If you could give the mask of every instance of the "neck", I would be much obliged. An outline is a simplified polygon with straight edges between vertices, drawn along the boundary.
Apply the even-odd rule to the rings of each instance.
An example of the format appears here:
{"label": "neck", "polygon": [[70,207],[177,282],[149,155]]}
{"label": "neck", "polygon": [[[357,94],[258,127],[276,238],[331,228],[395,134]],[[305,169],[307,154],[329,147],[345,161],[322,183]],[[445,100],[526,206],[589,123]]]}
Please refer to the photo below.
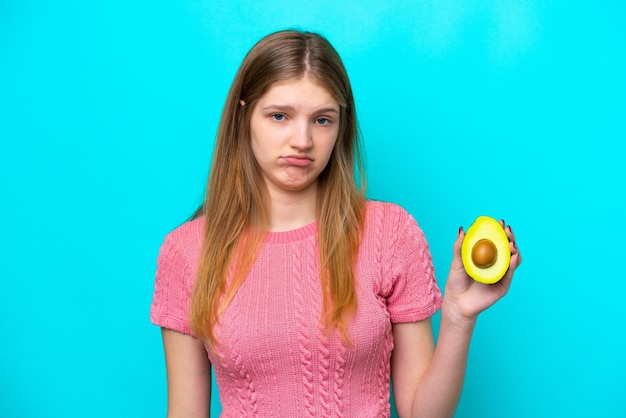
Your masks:
{"label": "neck", "polygon": [[292,192],[269,190],[269,198],[270,202],[268,231],[272,232],[278,232],[296,229],[307,225],[316,220],[316,206],[317,190],[314,184],[306,189],[298,192]]}

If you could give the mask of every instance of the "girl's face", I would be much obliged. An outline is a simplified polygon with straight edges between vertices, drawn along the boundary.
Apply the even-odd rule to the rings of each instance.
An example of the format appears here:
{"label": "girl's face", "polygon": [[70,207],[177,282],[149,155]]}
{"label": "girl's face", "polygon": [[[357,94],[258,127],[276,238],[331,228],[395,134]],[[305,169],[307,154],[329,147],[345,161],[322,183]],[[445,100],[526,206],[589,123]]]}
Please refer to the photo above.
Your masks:
{"label": "girl's face", "polygon": [[340,107],[337,102],[326,88],[314,81],[306,75],[300,78],[277,82],[260,98],[253,109],[250,122],[252,151],[260,167],[271,196],[275,196],[277,192],[288,192],[292,193],[306,191],[316,187],[318,176],[327,165],[338,136]]}

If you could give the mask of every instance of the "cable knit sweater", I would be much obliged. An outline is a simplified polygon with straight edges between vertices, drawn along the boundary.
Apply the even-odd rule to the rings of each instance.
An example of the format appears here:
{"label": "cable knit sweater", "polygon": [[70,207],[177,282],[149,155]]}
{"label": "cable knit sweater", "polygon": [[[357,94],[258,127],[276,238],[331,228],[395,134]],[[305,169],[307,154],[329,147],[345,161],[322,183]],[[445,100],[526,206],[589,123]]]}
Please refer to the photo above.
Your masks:
{"label": "cable knit sweater", "polygon": [[[356,267],[358,308],[348,330],[352,346],[345,345],[335,332],[327,336],[319,330],[321,303],[317,234],[317,224],[313,223],[292,231],[270,233],[250,273],[222,317],[215,333],[222,346],[219,358],[207,349],[218,383],[223,417],[388,417],[390,413],[390,356],[393,348],[392,323],[418,321],[433,315],[441,306],[441,294],[434,277],[431,256],[423,233],[410,215],[396,204],[368,201],[365,227]],[[204,217],[184,224],[167,235],[159,253],[151,315],[154,324],[192,335],[188,321],[188,306],[196,275],[201,246]]]}

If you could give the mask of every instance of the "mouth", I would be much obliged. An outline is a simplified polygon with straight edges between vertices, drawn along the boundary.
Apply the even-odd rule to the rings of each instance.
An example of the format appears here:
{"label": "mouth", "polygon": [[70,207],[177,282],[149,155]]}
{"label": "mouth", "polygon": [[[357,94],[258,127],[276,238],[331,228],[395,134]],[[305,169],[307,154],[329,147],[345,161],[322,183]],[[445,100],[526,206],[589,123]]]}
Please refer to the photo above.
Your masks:
{"label": "mouth", "polygon": [[305,155],[289,155],[282,157],[284,161],[285,161],[290,165],[301,167],[304,167],[310,165],[313,161],[314,160],[310,157]]}

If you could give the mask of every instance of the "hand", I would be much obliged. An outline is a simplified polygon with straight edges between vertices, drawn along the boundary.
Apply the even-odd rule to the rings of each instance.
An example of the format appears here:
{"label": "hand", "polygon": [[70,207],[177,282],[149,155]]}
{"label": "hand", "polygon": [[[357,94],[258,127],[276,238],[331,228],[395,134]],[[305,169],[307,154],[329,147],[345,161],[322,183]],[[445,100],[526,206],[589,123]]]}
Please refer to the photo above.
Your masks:
{"label": "hand", "polygon": [[509,241],[509,246],[511,253],[510,266],[501,280],[494,284],[482,284],[472,279],[465,271],[461,257],[461,246],[465,233],[461,227],[454,247],[454,252],[449,274],[445,289],[443,310],[459,319],[475,320],[479,313],[485,310],[494,304],[508,292],[511,284],[514,272],[522,261],[521,255],[517,247],[514,234],[510,226],[506,226],[503,220],[499,222],[504,229]]}

